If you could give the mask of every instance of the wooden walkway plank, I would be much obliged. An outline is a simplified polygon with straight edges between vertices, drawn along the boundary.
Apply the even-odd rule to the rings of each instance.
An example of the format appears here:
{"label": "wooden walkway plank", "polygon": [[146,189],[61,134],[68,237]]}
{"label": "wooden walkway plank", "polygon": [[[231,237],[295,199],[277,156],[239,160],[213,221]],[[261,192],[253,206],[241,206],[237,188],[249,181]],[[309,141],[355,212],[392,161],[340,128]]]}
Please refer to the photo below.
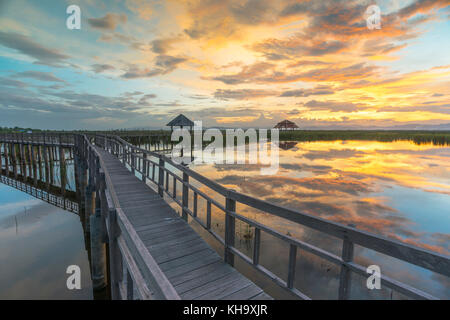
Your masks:
{"label": "wooden walkway plank", "polygon": [[104,150],[97,148],[103,159],[112,183],[121,209],[135,230],[137,235],[169,281],[181,297],[187,299],[248,299],[261,296],[264,292],[258,287],[232,267],[224,262],[220,256],[194,231],[190,225],[178,215],[176,211],[150,187],[133,174],[116,158]]}

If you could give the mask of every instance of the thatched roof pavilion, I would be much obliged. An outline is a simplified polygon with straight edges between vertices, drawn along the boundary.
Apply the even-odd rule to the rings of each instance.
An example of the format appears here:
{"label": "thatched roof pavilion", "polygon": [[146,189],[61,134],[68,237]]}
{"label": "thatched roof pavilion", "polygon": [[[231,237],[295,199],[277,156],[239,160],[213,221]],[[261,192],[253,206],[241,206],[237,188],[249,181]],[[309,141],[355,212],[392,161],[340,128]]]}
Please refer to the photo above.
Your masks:
{"label": "thatched roof pavilion", "polygon": [[167,126],[170,126],[173,131],[173,127],[188,127],[192,128],[194,126],[194,122],[190,120],[185,116],[182,114],[179,115],[168,123]]}
{"label": "thatched roof pavilion", "polygon": [[294,122],[288,120],[284,120],[276,124],[274,128],[282,130],[289,130],[289,129],[293,130],[299,128]]}

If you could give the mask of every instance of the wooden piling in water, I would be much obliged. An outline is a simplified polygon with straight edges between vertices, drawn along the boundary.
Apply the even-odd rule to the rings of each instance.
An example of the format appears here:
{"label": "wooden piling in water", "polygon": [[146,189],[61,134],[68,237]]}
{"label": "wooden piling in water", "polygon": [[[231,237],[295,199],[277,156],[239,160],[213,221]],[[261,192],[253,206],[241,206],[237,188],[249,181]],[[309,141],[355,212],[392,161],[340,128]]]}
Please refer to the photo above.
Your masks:
{"label": "wooden piling in water", "polygon": [[63,196],[65,194],[66,182],[66,172],[65,155],[64,148],[60,146],[58,149],[59,149],[59,154],[60,172],[61,192]]}
{"label": "wooden piling in water", "polygon": [[32,163],[33,175],[34,184],[36,187],[37,183],[37,167],[36,162],[35,147],[32,145],[30,145],[30,151],[31,161]]}
{"label": "wooden piling in water", "polygon": [[43,181],[42,166],[42,149],[41,145],[38,145],[37,148],[37,158],[38,164],[39,180],[42,181]]}
{"label": "wooden piling in water", "polygon": [[5,168],[6,176],[9,177],[9,155],[8,151],[9,145],[8,143],[4,143],[3,145],[4,152],[4,156]]}
{"label": "wooden piling in water", "polygon": [[49,177],[50,166],[48,156],[48,147],[44,145],[43,148],[44,159],[45,171],[45,180],[47,188],[48,189],[50,184]]}
{"label": "wooden piling in water", "polygon": [[13,142],[11,145],[11,157],[12,161],[13,169],[14,178],[17,179],[17,159],[16,150],[16,146]]}
{"label": "wooden piling in water", "polygon": [[25,171],[25,165],[24,150],[24,146],[23,144],[19,144],[19,148],[20,162],[20,172],[23,178],[24,177],[26,176]]}

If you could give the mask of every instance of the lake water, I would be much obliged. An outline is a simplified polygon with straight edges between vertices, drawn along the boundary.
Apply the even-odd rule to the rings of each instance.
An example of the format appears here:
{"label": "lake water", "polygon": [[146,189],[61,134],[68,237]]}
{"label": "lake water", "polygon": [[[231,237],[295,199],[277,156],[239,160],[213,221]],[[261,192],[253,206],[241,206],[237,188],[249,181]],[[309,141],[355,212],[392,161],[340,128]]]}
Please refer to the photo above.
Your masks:
{"label": "lake water", "polygon": [[[0,183],[0,299],[92,299],[93,297],[88,254],[85,248],[83,230],[78,216],[34,198],[27,194]],[[81,290],[67,290],[66,281],[69,276],[66,272],[68,265],[78,265],[81,270]]]}
{"label": "lake water", "polygon": [[[281,142],[279,153],[279,171],[271,175],[261,175],[261,164],[232,165],[206,164],[191,165],[192,169],[229,188],[290,208],[344,224],[354,224],[357,228],[379,234],[448,255],[450,242],[450,146],[418,145],[408,141],[386,142],[364,141]],[[52,206],[10,187],[0,184],[0,299],[93,299],[88,258],[80,221],[77,215]],[[448,278],[357,246],[355,246],[355,261],[364,266],[379,264],[382,273],[442,298],[450,299],[450,283]],[[300,250],[297,256],[295,287],[314,299],[337,299],[339,268],[329,262]],[[342,241],[296,224],[258,211],[239,204],[236,212],[270,226],[279,231],[320,247],[337,255],[341,254]],[[260,263],[286,281],[289,245],[263,232]],[[402,295],[385,288],[370,291],[365,287],[366,278],[354,274],[351,299],[371,298],[402,299]],[[276,298],[293,298],[237,259],[236,267]],[[237,247],[251,258],[254,230],[243,223],[236,223]],[[68,290],[66,268],[73,264],[80,266],[82,277],[82,290]],[[213,207],[212,225],[215,231],[224,236],[224,214]],[[191,224],[220,254],[224,250],[208,233],[191,220]],[[199,218],[205,220],[206,203],[199,199]],[[68,185],[73,190],[73,169],[69,169]],[[215,197],[211,190],[201,190]]]}
{"label": "lake water", "polygon": [[[189,166],[194,170],[231,189],[293,209],[344,224],[354,224],[358,228],[448,255],[450,242],[450,147],[436,146],[431,144],[419,145],[409,141],[386,142],[368,141],[318,141],[314,142],[285,142],[280,144],[278,173],[271,175],[261,175],[261,165],[245,165],[203,164]],[[379,264],[382,273],[442,298],[450,298],[450,283],[447,278],[375,252],[355,246],[355,261],[364,266]],[[296,287],[313,298],[337,298],[339,268],[322,259],[301,251],[297,260]],[[306,241],[340,256],[342,243],[334,238],[285,220],[262,213],[243,205],[238,205],[237,212],[270,226],[284,233]],[[286,281],[289,246],[272,236],[262,233],[263,244],[261,264]],[[354,274],[351,298],[405,298],[401,295],[388,289],[368,291],[366,287],[366,278]],[[236,225],[239,249],[251,257],[253,231],[245,223]],[[216,231],[223,235],[223,213],[216,209],[213,220]],[[264,281],[267,290],[276,296],[288,298]],[[243,272],[251,275],[253,271],[242,264]],[[199,211],[205,211],[204,204],[199,204]],[[253,275],[254,279],[259,279],[259,275]]]}

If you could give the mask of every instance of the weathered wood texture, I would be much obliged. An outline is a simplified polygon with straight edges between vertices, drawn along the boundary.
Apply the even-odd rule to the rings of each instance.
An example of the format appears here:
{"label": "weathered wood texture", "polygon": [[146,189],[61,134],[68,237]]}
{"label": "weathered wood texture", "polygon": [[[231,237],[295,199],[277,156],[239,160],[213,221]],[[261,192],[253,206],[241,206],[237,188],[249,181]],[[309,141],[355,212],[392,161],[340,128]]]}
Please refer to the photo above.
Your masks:
{"label": "weathered wood texture", "polygon": [[97,151],[101,156],[107,171],[122,212],[131,224],[140,240],[143,244],[182,299],[251,299],[258,296],[265,299],[270,298],[256,285],[233,268],[225,263],[220,257],[190,226],[186,221],[175,212],[156,192],[135,176],[115,157],[109,153],[97,147]]}

